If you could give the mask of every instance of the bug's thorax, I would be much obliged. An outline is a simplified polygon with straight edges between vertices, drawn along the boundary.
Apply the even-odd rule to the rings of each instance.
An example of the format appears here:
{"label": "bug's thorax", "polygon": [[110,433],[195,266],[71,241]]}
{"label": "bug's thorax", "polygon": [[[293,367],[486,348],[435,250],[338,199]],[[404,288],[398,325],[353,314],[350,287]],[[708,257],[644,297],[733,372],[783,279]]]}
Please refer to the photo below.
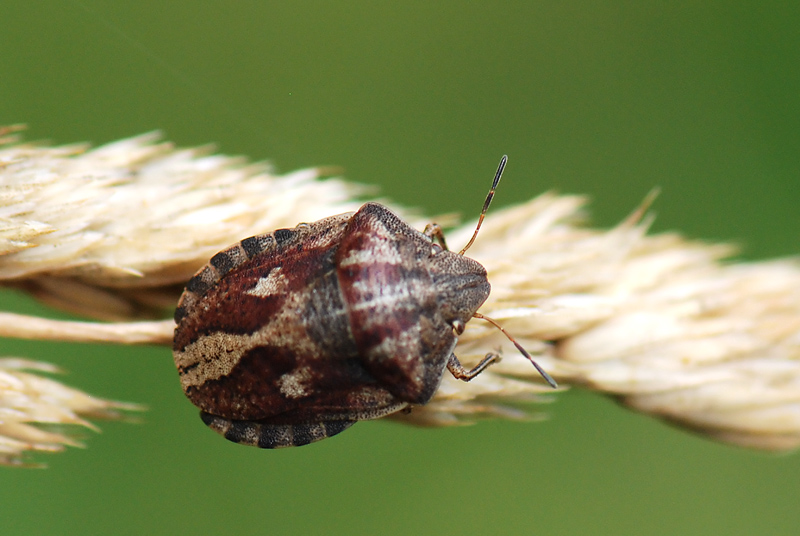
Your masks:
{"label": "bug's thorax", "polygon": [[373,321],[378,304],[391,307],[390,316],[396,319],[403,304],[421,310],[411,319],[415,324],[419,314],[428,309],[430,315],[452,327],[456,323],[466,324],[489,296],[490,289],[485,268],[473,259],[443,249],[422,233],[411,227],[386,208],[374,203],[367,203],[354,215],[345,232],[337,256],[340,283],[346,296],[346,301],[352,306],[370,303],[368,321]]}
{"label": "bug's thorax", "polygon": [[397,399],[414,404],[425,404],[436,390],[455,343],[455,327],[464,325],[488,296],[489,289],[485,270],[477,262],[447,251],[432,243],[431,238],[411,227],[384,206],[367,202],[349,221],[335,256],[338,284],[348,313],[349,329],[361,360],[368,372]]}

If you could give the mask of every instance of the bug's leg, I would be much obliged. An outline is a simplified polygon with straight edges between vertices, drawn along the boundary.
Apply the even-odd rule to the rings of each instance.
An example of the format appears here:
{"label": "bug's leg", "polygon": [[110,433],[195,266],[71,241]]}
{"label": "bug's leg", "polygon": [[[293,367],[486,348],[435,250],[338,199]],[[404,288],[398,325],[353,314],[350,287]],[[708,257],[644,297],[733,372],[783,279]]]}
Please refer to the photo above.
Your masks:
{"label": "bug's leg", "polygon": [[321,440],[337,434],[353,425],[356,421],[337,420],[306,424],[282,425],[261,423],[255,421],[233,420],[227,419],[201,411],[201,419],[210,428],[232,442],[269,449],[300,446]]}
{"label": "bug's leg", "polygon": [[441,246],[444,250],[448,250],[445,240],[444,234],[442,228],[438,224],[434,223],[430,223],[426,225],[423,234],[432,240],[432,242],[434,238]]}
{"label": "bug's leg", "polygon": [[447,364],[447,367],[451,374],[457,379],[464,381],[469,381],[481,373],[485,369],[492,364],[498,362],[502,358],[497,354],[489,353],[474,367],[472,369],[468,370],[461,364],[455,354],[451,354]]}

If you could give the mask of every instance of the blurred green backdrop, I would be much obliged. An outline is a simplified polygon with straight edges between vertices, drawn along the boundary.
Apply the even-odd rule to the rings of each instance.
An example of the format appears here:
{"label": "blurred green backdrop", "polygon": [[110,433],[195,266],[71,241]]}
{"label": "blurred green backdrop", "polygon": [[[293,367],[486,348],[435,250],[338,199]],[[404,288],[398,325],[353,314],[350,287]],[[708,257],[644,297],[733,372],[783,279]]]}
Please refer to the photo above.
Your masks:
{"label": "blurred green backdrop", "polygon": [[[473,217],[500,154],[511,157],[496,206],[525,200],[547,189],[591,194],[594,223],[609,226],[625,216],[654,185],[662,187],[655,230],[678,229],[692,237],[740,242],[751,260],[798,252],[800,125],[800,9],[796,3],[668,2],[233,2],[70,0],[5,3],[0,21],[0,123],[29,123],[28,139],[102,143],[158,128],[181,146],[215,142],[222,152],[272,160],[281,172],[324,163],[344,166],[347,178],[379,186],[383,195],[433,213],[456,211]],[[485,422],[469,428],[423,431],[385,422],[363,423],[337,438],[304,448],[272,452],[235,446],[208,432],[181,393],[168,349],[32,343],[2,340],[0,355],[19,355],[56,363],[71,372],[63,380],[98,395],[148,404],[143,424],[102,423],[103,434],[85,436],[89,449],[35,457],[51,466],[46,470],[0,469],[0,533],[5,534],[224,534],[228,533],[341,534],[796,534],[800,528],[800,455],[776,456],[718,445],[624,410],[607,400],[575,389],[542,409],[551,418],[543,423]],[[25,298],[4,291],[2,310],[43,311]]]}

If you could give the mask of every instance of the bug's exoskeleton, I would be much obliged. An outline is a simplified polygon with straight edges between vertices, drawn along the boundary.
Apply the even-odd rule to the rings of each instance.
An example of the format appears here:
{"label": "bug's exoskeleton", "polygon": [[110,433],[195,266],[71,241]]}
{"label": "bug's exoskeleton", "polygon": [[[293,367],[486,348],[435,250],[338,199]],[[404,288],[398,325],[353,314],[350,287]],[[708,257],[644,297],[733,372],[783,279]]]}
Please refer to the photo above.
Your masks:
{"label": "bug's exoskeleton", "polygon": [[[471,380],[498,358],[490,353],[477,366],[466,370],[453,352],[458,338],[470,318],[487,318],[476,312],[491,292],[485,268],[464,254],[476,237],[507,160],[503,156],[472,238],[460,253],[448,251],[442,230],[434,223],[419,233],[382,205],[369,202],[356,211],[246,239],[214,256],[188,283],[175,312],[174,358],[186,396],[200,409],[203,422],[231,441],[266,448],[299,446],[335,435],[360,420],[373,419],[431,400],[446,368],[458,379]],[[534,363],[549,383],[556,383]],[[531,357],[509,336],[524,355]]]}

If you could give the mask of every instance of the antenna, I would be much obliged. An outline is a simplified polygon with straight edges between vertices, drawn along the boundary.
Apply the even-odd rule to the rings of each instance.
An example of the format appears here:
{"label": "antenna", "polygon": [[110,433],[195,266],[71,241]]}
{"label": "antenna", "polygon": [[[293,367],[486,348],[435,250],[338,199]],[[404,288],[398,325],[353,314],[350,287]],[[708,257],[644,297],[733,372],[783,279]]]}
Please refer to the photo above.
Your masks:
{"label": "antenna", "polygon": [[474,242],[480,229],[486,213],[493,198],[497,186],[499,182],[508,159],[507,155],[503,155],[497,170],[490,190],[485,200],[483,208],[479,217],[475,231],[468,243],[459,253],[459,255],[464,255],[464,254]]}
{"label": "antenna", "polygon": [[[480,313],[474,312],[473,317],[485,320],[490,323],[498,329],[513,343],[520,353],[530,361],[545,381],[553,388],[558,388],[557,382],[543,369],[538,364],[526,350],[496,321]],[[508,159],[507,155],[503,155],[498,167],[490,190],[486,198],[474,232],[471,238],[464,248],[458,254],[463,255],[474,242],[480,229],[486,213],[490,205]]]}
{"label": "antenna", "polygon": [[[520,353],[528,359],[533,365],[545,381],[553,388],[558,388],[557,382],[545,371],[540,367],[532,357],[508,332],[494,320],[482,314],[475,312],[473,317],[485,320],[493,325],[497,328],[513,343]],[[502,169],[502,163],[501,165],[501,171]]]}

